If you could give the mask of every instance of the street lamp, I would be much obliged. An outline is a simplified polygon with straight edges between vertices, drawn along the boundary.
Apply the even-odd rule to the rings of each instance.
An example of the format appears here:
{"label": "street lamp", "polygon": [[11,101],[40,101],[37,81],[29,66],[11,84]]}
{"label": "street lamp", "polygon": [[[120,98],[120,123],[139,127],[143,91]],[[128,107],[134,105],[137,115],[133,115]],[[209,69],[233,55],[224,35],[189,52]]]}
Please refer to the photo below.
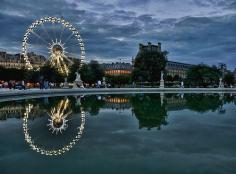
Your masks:
{"label": "street lamp", "polygon": [[118,67],[119,69],[118,68],[119,74],[119,89],[121,86],[121,59],[120,57],[120,62]]}

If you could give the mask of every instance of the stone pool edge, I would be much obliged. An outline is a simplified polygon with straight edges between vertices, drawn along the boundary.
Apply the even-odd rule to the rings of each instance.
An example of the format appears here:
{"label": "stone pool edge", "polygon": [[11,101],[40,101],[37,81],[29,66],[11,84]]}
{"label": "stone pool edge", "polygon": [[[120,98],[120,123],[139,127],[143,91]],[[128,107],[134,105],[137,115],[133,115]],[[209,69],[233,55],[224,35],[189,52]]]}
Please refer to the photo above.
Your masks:
{"label": "stone pool edge", "polygon": [[74,94],[79,94],[83,95],[90,94],[111,94],[115,93],[119,94],[126,93],[161,93],[159,92],[168,93],[223,93],[236,93],[236,88],[88,88],[86,89],[80,88],[76,89],[52,89],[42,90],[38,89],[18,90],[6,90],[0,91],[0,98],[11,97],[29,96],[33,95],[34,96],[49,95],[53,95]]}

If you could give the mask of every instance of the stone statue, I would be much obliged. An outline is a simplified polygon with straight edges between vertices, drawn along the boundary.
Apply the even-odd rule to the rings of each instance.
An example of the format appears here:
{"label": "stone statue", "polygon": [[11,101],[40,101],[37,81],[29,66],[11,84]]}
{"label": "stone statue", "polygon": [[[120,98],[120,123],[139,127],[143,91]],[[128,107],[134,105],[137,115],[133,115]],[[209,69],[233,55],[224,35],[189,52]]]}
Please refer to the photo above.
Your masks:
{"label": "stone statue", "polygon": [[219,88],[224,88],[224,85],[221,77],[219,80]]}
{"label": "stone statue", "polygon": [[75,72],[76,77],[75,82],[77,82],[81,81],[81,77],[79,73],[77,72]]}
{"label": "stone statue", "polygon": [[164,88],[164,75],[163,71],[161,71],[161,75],[160,84],[160,88]]}
{"label": "stone statue", "polygon": [[162,70],[161,72],[161,80],[165,79],[164,78],[164,74]]}
{"label": "stone statue", "polygon": [[77,88],[80,87],[84,88],[83,83],[81,79],[81,77],[79,73],[77,72],[75,72],[76,78],[73,85],[73,88]]}
{"label": "stone statue", "polygon": [[184,83],[185,82],[181,81],[181,88],[184,88]]}
{"label": "stone statue", "polygon": [[64,78],[63,88],[69,88],[69,85],[67,81],[67,78]]}

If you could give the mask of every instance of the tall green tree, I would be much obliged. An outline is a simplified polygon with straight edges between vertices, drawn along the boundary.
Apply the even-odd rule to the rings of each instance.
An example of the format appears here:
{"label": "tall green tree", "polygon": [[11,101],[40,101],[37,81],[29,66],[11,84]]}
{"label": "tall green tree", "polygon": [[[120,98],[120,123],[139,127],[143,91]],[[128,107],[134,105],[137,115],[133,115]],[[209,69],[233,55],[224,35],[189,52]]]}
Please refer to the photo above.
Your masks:
{"label": "tall green tree", "polygon": [[59,72],[57,68],[52,66],[48,64],[45,65],[41,67],[39,72],[40,76],[41,76],[46,80],[54,82],[64,82],[64,78],[66,78],[60,73]]}
{"label": "tall green tree", "polygon": [[107,83],[112,84],[110,85],[114,87],[116,86],[120,86],[127,85],[132,83],[131,75],[129,74],[125,75],[127,74],[123,75],[107,75],[106,78]]}
{"label": "tall green tree", "polygon": [[0,68],[0,80],[8,81],[11,80],[15,80],[20,81],[24,79],[24,75],[26,71],[25,69],[8,68],[1,67]]}
{"label": "tall green tree", "polygon": [[89,64],[84,64],[81,69],[80,71],[81,75],[81,79],[85,82],[91,84],[95,83],[99,80],[103,80],[102,79],[104,76],[104,70],[103,68],[97,61],[91,60]]}
{"label": "tall green tree", "polygon": [[70,65],[70,71],[68,75],[68,80],[69,82],[73,82],[74,81],[76,77],[75,73],[78,72],[79,72],[80,66],[78,63],[74,63],[71,67]]}
{"label": "tall green tree", "polygon": [[24,80],[28,82],[37,83],[39,81],[40,73],[38,70],[27,70],[26,72],[25,70],[24,79]]}
{"label": "tall green tree", "polygon": [[174,79],[171,75],[166,75],[165,78],[166,81],[172,82]]}
{"label": "tall green tree", "polygon": [[200,64],[200,65],[193,66],[192,69],[191,67],[187,73],[187,79],[188,83],[192,86],[203,86],[205,87],[209,85],[213,85],[218,84],[220,75],[221,74],[218,68],[215,66],[210,67],[210,66],[204,64]]}
{"label": "tall green tree", "polygon": [[234,85],[235,81],[235,78],[233,73],[228,73],[226,74],[225,75],[223,81],[224,79],[224,81],[228,86],[233,85]]}
{"label": "tall green tree", "polygon": [[132,74],[134,82],[135,81],[142,81],[155,82],[160,80],[160,77],[161,71],[164,71],[167,61],[167,56],[168,52],[167,51],[157,52],[147,51],[149,52],[143,52],[139,53],[135,59],[134,66],[133,74]]}
{"label": "tall green tree", "polygon": [[178,75],[176,75],[173,77],[173,81],[181,81],[182,80],[180,76]]}

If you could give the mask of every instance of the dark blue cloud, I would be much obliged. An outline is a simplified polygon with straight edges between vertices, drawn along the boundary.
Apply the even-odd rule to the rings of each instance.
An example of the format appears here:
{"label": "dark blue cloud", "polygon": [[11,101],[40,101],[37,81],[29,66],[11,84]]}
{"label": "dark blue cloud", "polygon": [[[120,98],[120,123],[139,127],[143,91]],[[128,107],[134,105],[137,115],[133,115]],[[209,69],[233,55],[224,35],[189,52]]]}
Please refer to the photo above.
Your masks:
{"label": "dark blue cloud", "polygon": [[159,41],[163,43],[163,48],[170,52],[168,59],[190,63],[198,63],[205,62],[211,64],[215,64],[219,62],[226,62],[230,68],[235,68],[236,64],[234,60],[236,55],[235,47],[236,43],[236,21],[235,0],[212,0],[208,1],[202,0],[182,0],[181,3],[176,0],[161,0],[157,1],[151,0],[146,1],[136,0],[128,0],[124,1],[112,0],[98,0],[100,1],[84,0],[79,1],[71,0],[64,1],[62,0],[55,0],[51,1],[43,0],[37,0],[33,1],[25,0],[19,1],[13,0],[9,1],[5,0],[0,0],[0,49],[15,52],[20,52],[21,42],[25,31],[32,21],[45,16],[50,16],[63,17],[67,20],[72,22],[79,30],[85,42],[87,57],[89,59],[97,59],[103,61],[115,61],[121,58],[126,61],[130,61],[132,57],[136,55],[139,42],[147,43],[149,41],[156,43]]}

